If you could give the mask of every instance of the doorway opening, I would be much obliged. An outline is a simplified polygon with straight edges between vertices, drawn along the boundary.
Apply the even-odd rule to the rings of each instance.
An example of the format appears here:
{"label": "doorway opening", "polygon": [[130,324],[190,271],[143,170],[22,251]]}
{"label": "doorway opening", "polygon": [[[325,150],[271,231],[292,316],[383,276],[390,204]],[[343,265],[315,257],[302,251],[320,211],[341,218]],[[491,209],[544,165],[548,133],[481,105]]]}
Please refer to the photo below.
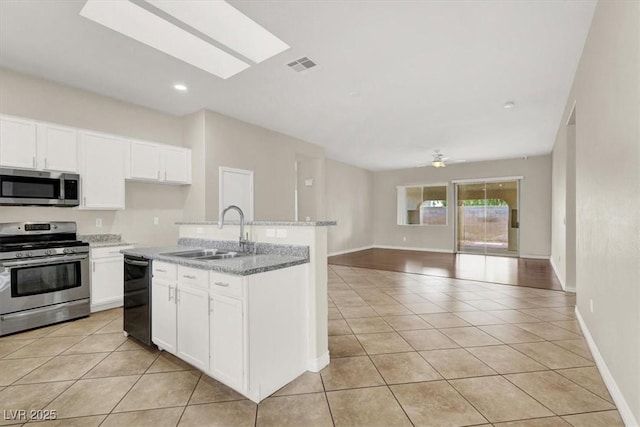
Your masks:
{"label": "doorway opening", "polygon": [[511,178],[507,179],[475,181],[471,182],[455,182],[456,206],[456,252],[461,253],[510,256],[519,256],[519,198],[520,178]]}

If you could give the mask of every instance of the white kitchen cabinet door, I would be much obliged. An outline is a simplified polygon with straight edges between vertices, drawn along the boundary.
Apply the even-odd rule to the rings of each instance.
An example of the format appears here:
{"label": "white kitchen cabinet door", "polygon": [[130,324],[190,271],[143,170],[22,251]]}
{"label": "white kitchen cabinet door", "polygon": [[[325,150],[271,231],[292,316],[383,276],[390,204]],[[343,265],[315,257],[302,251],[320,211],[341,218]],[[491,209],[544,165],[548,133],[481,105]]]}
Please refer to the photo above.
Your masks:
{"label": "white kitchen cabinet door", "polygon": [[72,128],[43,123],[38,125],[38,158],[37,165],[39,169],[63,172],[72,172],[74,173],[78,171],[77,162],[77,130]]}
{"label": "white kitchen cabinet door", "polygon": [[177,335],[176,318],[175,285],[169,282],[158,280],[154,278],[152,282],[152,290],[151,294],[152,304],[152,342],[162,349],[171,353],[176,354]]}
{"label": "white kitchen cabinet door", "polygon": [[158,144],[149,143],[138,141],[131,141],[131,148],[130,159],[131,163],[131,179],[135,179],[149,181],[160,181],[161,177],[160,153],[161,149]]}
{"label": "white kitchen cabinet door", "polygon": [[216,294],[211,294],[210,330],[210,342],[211,372],[213,376],[230,386],[240,390],[244,389],[243,383],[244,371],[244,340],[243,301]]}
{"label": "white kitchen cabinet door", "polygon": [[116,256],[91,260],[91,311],[93,312],[116,307],[123,305],[124,283],[123,285],[124,269],[124,256]]}
{"label": "white kitchen cabinet door", "polygon": [[162,171],[161,181],[169,183],[190,184],[191,182],[191,150],[175,147],[163,146],[161,149],[161,162],[163,173]]}
{"label": "white kitchen cabinet door", "polygon": [[81,140],[81,192],[82,196],[81,209],[110,210],[125,209],[125,169],[126,151],[129,147],[129,141],[124,139],[108,135],[81,132],[80,136]]}
{"label": "white kitchen cabinet door", "polygon": [[36,155],[37,139],[36,122],[4,116],[0,118],[0,166],[31,169],[36,169]]}
{"label": "white kitchen cabinet door", "polygon": [[209,371],[209,344],[208,340],[209,336],[207,329],[209,322],[209,295],[208,291],[179,283],[176,297],[178,302],[178,317],[177,321],[178,333],[178,356],[189,363],[198,368],[205,371]]}

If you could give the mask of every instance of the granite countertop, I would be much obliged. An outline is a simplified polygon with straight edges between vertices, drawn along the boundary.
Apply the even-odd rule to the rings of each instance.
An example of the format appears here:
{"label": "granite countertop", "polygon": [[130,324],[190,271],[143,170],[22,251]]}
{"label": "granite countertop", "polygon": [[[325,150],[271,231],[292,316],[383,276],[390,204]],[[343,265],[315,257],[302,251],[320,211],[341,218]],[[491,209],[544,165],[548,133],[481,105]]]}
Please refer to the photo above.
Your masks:
{"label": "granite countertop", "polygon": [[[255,221],[245,221],[245,225],[283,226],[306,226],[310,227],[325,226],[333,226],[337,225],[337,221],[333,220],[319,221],[275,221],[265,220],[263,221],[257,220]],[[219,225],[219,221],[186,221],[184,222],[176,222],[175,225]],[[225,225],[239,225],[241,221],[235,220],[225,221]]]}
{"label": "granite countertop", "polygon": [[134,245],[136,242],[126,241],[122,240],[121,234],[92,234],[90,235],[77,235],[78,239],[83,241],[89,243],[90,247],[93,248],[109,247],[124,246]]}
{"label": "granite countertop", "polygon": [[202,249],[204,246],[189,246],[179,245],[181,246],[141,248],[137,248],[122,250],[121,252],[125,254],[155,260],[228,274],[240,276],[245,276],[290,267],[302,264],[309,263],[309,256],[304,256],[285,255],[270,253],[254,254],[234,258],[209,261],[201,261],[179,257],[162,255],[162,253]]}

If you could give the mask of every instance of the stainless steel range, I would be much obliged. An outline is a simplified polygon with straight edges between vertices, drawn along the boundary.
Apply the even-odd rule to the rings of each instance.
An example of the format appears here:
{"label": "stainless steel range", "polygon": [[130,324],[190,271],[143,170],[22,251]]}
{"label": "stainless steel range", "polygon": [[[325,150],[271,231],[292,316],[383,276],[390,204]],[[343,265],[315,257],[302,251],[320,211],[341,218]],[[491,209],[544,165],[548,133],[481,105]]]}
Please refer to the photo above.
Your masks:
{"label": "stainless steel range", "polygon": [[90,311],[89,244],[76,239],[76,222],[26,222],[24,223],[0,223],[0,336],[89,315]]}

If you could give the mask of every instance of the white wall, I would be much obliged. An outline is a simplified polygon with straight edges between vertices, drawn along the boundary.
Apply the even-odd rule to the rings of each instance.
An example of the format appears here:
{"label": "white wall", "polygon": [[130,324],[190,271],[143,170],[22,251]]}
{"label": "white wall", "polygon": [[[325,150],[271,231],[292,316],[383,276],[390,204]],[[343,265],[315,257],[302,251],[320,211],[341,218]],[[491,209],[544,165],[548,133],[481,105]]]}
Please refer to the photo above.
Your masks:
{"label": "white wall", "polygon": [[[454,200],[452,180],[515,176],[522,176],[520,200],[520,256],[548,257],[551,252],[551,155],[522,159],[502,160],[448,165],[442,169],[426,167],[374,172],[374,243],[378,246],[391,246],[452,252],[455,248],[454,239]],[[396,186],[410,184],[430,184],[432,183],[448,183],[448,224],[444,226],[417,226],[397,225],[397,195]]]}
{"label": "white wall", "polygon": [[[604,362],[605,378],[610,377],[614,384],[613,395],[628,426],[640,423],[640,263],[640,196],[640,1],[599,1],[596,10],[561,123],[565,124],[575,100],[576,106],[576,221],[577,228],[576,268],[577,308]],[[553,155],[561,157],[564,141],[560,130]],[[561,177],[554,176],[554,189],[560,192],[563,184]],[[593,313],[589,307],[593,301]],[[561,234],[553,239],[561,239]]]}
{"label": "white wall", "polygon": [[325,163],[327,204],[327,217],[337,221],[337,226],[328,228],[328,250],[329,254],[354,250],[373,245],[373,225],[375,212],[373,206],[373,173],[369,171],[334,160],[327,159]]}
{"label": "white wall", "polygon": [[[182,119],[81,90],[68,87],[0,68],[0,113],[29,118],[135,138],[182,146]],[[183,219],[183,206],[186,188],[152,184],[126,183],[126,211],[81,211],[75,208],[29,207],[0,207],[0,222],[50,220],[62,220],[77,221],[80,234],[105,233],[120,233],[127,239],[150,245],[161,245],[175,242],[179,230],[173,223]],[[100,229],[94,226],[96,218],[102,219],[103,225]],[[161,221],[157,226],[153,224],[154,215]]]}
{"label": "white wall", "polygon": [[217,220],[219,215],[218,199],[219,187],[219,167],[223,166],[254,171],[254,218],[262,220],[293,220],[295,215],[295,188],[296,182],[295,161],[300,155],[320,161],[316,176],[313,176],[320,199],[318,203],[318,219],[324,219],[324,150],[319,146],[211,111],[205,111],[205,129],[206,151],[205,155],[206,173],[206,220]]}

